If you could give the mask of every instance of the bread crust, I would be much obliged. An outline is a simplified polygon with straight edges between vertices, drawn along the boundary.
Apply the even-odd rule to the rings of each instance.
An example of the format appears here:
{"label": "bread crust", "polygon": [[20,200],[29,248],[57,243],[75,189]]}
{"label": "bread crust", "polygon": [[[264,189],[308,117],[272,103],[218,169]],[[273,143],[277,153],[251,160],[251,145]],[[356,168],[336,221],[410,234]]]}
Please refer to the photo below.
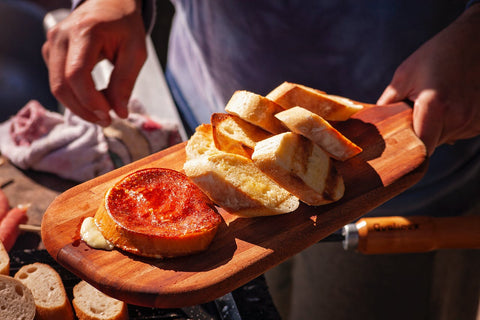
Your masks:
{"label": "bread crust", "polygon": [[0,240],[0,274],[7,275],[9,275],[10,267],[10,260],[9,255],[2,242]]}
{"label": "bread crust", "polygon": [[36,308],[36,314],[35,319],[42,320],[62,320],[73,319],[73,311],[65,290],[62,280],[58,273],[49,265],[41,263],[32,263],[21,267],[17,272],[14,277],[30,289],[34,297]]}
{"label": "bread crust", "polygon": [[325,151],[332,157],[337,160],[344,161],[362,152],[362,149],[330,125],[328,122],[318,115],[306,109],[297,106],[279,113],[274,116],[279,120],[294,133],[300,134],[311,140]]}
{"label": "bread crust", "polygon": [[298,199],[276,183],[255,166],[251,160],[245,157],[235,154],[219,151],[217,153],[191,160],[186,162],[184,166],[185,172],[212,200],[224,209],[233,214],[244,217],[250,217],[282,214],[291,212],[297,209],[299,205]]}
{"label": "bread crust", "polygon": [[280,105],[269,99],[260,95],[244,90],[240,90],[233,93],[225,108],[225,111],[230,114],[235,115],[252,124],[258,126],[271,133],[276,134],[287,131],[286,129],[279,120],[274,117],[275,114],[284,110]]}
{"label": "bread crust", "polygon": [[92,286],[83,280],[73,287],[73,298],[72,303],[76,314],[79,320],[128,320],[128,311],[126,303],[108,296]]}
{"label": "bread crust", "polygon": [[237,154],[250,158],[256,143],[269,137],[273,135],[272,134],[255,125],[251,124],[237,116],[224,113],[214,113],[211,117],[211,122],[213,129],[213,138],[215,145],[219,150]]}
{"label": "bread crust", "polygon": [[361,110],[363,106],[343,97],[327,94],[325,92],[302,85],[288,82],[284,82],[269,93],[266,97],[280,105],[285,109],[288,109],[297,106],[305,108],[329,121],[344,121],[350,118],[355,113]]}
{"label": "bread crust", "polygon": [[307,139],[301,136],[291,132],[287,132],[272,137],[258,143],[252,156],[252,159],[256,166],[280,185],[300,199],[301,201],[313,206],[324,205],[338,200],[343,196],[344,190],[343,178],[338,173],[331,159],[324,151]]}
{"label": "bread crust", "polygon": [[33,295],[30,289],[20,281],[12,277],[5,275],[0,275],[0,319],[5,320],[19,320],[17,319],[31,320],[35,318],[36,309]]}

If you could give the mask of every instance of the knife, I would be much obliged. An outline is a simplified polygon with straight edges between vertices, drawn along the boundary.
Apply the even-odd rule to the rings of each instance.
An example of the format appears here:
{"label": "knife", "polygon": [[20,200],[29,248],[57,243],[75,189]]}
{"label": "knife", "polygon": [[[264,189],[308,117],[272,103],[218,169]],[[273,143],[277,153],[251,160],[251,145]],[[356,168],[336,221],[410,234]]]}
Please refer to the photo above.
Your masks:
{"label": "knife", "polygon": [[480,215],[469,215],[468,216],[446,217],[413,216],[409,217],[394,216],[390,217],[371,217],[363,218],[354,223],[348,224],[320,241],[321,242],[342,242],[344,250],[355,250],[364,254],[379,254],[425,252],[440,249],[455,249],[480,248]]}

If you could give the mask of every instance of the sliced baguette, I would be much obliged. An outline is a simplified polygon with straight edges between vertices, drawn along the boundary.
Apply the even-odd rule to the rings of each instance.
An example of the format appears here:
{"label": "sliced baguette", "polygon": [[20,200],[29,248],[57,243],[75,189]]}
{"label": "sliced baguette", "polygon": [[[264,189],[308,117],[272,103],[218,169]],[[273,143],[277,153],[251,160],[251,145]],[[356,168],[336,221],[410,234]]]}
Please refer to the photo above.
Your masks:
{"label": "sliced baguette", "polygon": [[255,125],[253,125],[234,115],[223,113],[214,113],[211,117],[211,122],[213,129],[213,137],[215,145],[218,149],[227,152],[242,155],[250,158],[256,143],[269,137],[273,135],[272,134]]}
{"label": "sliced baguette", "polygon": [[34,298],[30,289],[18,280],[6,275],[0,275],[0,319],[5,320],[30,320],[34,319],[36,310]]}
{"label": "sliced baguette", "polygon": [[67,296],[65,290],[62,280],[57,272],[53,268],[48,265],[40,263],[34,263],[32,264],[26,265],[19,269],[15,275],[14,278],[20,281],[31,290],[35,301],[36,309],[36,319],[54,320],[57,319],[73,319],[73,311]]}
{"label": "sliced baguette", "polygon": [[108,296],[83,280],[73,287],[73,298],[72,302],[77,316],[79,320],[123,320],[128,319],[128,312],[126,303]]}
{"label": "sliced baguette", "polygon": [[0,274],[7,275],[9,275],[10,267],[10,260],[9,255],[4,246],[2,242],[0,240]]}
{"label": "sliced baguette", "polygon": [[281,105],[285,110],[297,106],[299,106],[311,111],[329,121],[343,121],[348,119],[355,113],[362,109],[362,105],[356,103],[349,99],[343,97],[327,94],[325,92],[302,85],[288,82],[284,82],[265,97]]}
{"label": "sliced baguette", "polygon": [[253,154],[252,159],[256,166],[283,187],[307,204],[315,206],[326,204],[340,199],[344,193],[344,186],[343,179],[337,172],[330,157],[321,149],[309,140],[297,134],[290,132],[286,132],[272,137],[257,143]]}
{"label": "sliced baguette", "polygon": [[279,113],[274,116],[279,120],[294,133],[300,134],[311,140],[325,151],[332,157],[338,160],[344,161],[360,153],[362,149],[347,138],[329,124],[326,120],[314,113],[306,109],[297,106]]}
{"label": "sliced baguette", "polygon": [[269,132],[276,134],[286,131],[286,129],[279,120],[274,117],[275,114],[284,110],[280,105],[260,95],[244,90],[236,91],[226,105],[225,110],[227,113],[235,115],[250,123],[258,126]]}
{"label": "sliced baguette", "polygon": [[272,180],[255,166],[251,160],[245,157],[235,154],[218,151],[219,152],[187,161],[184,165],[185,173],[216,203],[226,210],[238,216],[249,217],[275,215],[291,212],[297,209],[299,205],[299,200]]}
{"label": "sliced baguette", "polygon": [[213,130],[211,124],[200,124],[195,130],[194,134],[189,139],[185,148],[186,156],[186,160],[193,159],[197,158],[205,154],[213,152],[218,151],[215,145],[213,138]]}

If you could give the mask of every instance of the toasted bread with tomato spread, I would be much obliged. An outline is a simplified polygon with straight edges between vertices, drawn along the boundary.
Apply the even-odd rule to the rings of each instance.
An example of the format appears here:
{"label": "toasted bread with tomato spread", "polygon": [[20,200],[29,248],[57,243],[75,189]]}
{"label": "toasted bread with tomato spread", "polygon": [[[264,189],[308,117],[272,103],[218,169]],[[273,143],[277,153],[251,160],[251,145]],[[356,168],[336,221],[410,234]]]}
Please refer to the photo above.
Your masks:
{"label": "toasted bread with tomato spread", "polygon": [[102,204],[98,209],[95,215],[95,221],[103,236],[117,248],[141,256],[160,258],[186,255],[196,253],[207,249],[213,239],[222,220],[209,198],[184,174],[173,170],[161,168],[150,168],[136,171],[128,175],[118,182],[107,191]]}

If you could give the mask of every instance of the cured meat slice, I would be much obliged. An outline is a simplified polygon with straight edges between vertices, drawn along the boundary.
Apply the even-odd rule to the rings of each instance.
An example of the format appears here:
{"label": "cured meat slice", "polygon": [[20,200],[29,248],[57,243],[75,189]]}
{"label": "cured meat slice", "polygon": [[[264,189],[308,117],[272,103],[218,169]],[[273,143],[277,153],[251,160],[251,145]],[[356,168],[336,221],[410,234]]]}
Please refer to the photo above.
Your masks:
{"label": "cured meat slice", "polygon": [[186,175],[170,169],[158,168],[151,168],[137,171],[127,176],[107,191],[102,204],[95,215],[95,220],[103,236],[118,248],[137,255],[152,257],[171,257],[185,255],[205,250],[213,239],[222,219],[211,201]]}

